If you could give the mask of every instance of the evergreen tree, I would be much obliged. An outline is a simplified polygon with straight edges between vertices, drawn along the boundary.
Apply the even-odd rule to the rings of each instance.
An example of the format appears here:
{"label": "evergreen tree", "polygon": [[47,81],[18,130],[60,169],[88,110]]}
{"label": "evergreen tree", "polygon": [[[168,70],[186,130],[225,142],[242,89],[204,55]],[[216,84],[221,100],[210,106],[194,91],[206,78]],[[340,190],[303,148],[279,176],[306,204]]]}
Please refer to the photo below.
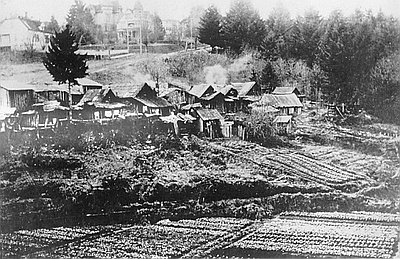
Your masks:
{"label": "evergreen tree", "polygon": [[223,46],[222,31],[222,15],[218,11],[215,6],[210,6],[205,12],[205,14],[201,17],[199,31],[199,38],[200,42],[210,45],[213,49],[217,46],[221,47]]}
{"label": "evergreen tree", "polygon": [[72,117],[72,112],[71,107],[72,103],[71,86],[79,84],[76,79],[85,77],[88,73],[86,72],[88,68],[86,64],[86,55],[75,54],[78,49],[78,45],[75,40],[76,38],[70,29],[68,24],[65,29],[60,32],[56,32],[54,36],[51,37],[50,42],[49,49],[44,58],[43,63],[46,68],[52,76],[54,81],[60,82],[58,84],[68,83],[69,96],[70,118]]}
{"label": "evergreen tree", "polygon": [[151,40],[156,41],[163,40],[165,35],[165,30],[163,26],[161,18],[156,14],[154,14],[153,18],[152,16],[153,28],[154,28],[152,33]]}
{"label": "evergreen tree", "polygon": [[258,50],[266,34],[266,28],[265,23],[260,17],[258,13],[252,6],[250,2],[246,0],[235,0],[231,8],[227,14],[224,22],[223,29],[225,44],[231,51],[237,54],[244,50],[245,47],[250,47]]}
{"label": "evergreen tree", "polygon": [[67,24],[71,25],[71,28],[74,33],[76,37],[76,42],[79,44],[91,44],[96,42],[95,36],[98,29],[94,22],[94,19],[91,13],[87,10],[85,6],[81,0],[75,0],[75,4],[71,6],[68,15],[66,19],[67,20]]}
{"label": "evergreen tree", "polygon": [[45,29],[46,31],[54,33],[54,32],[58,32],[60,31],[60,27],[57,21],[53,15],[51,17],[50,23],[46,25]]}

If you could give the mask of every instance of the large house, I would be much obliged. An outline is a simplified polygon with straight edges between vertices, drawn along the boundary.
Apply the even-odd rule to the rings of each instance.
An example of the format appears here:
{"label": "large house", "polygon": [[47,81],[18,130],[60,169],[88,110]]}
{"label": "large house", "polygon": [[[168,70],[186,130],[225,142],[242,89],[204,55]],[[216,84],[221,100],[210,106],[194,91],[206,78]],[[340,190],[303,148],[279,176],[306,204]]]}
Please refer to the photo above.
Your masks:
{"label": "large house", "polygon": [[118,1],[103,0],[98,4],[88,6],[88,11],[92,14],[94,22],[98,27],[104,34],[104,39],[102,40],[106,43],[112,42],[116,42],[117,38],[116,32],[117,30],[117,24],[122,16],[122,8]]}
{"label": "large house", "polygon": [[124,12],[118,22],[116,27],[117,31],[117,37],[119,43],[127,43],[127,39],[129,43],[140,43],[144,36],[146,30],[152,30],[151,15],[149,11],[144,11],[143,7],[139,1],[137,1],[133,9],[130,9]]}
{"label": "large house", "polygon": [[38,51],[45,51],[53,33],[45,30],[45,24],[39,21],[34,20],[22,17],[17,17],[13,18],[6,19],[0,22],[0,50],[25,50],[30,49]]}

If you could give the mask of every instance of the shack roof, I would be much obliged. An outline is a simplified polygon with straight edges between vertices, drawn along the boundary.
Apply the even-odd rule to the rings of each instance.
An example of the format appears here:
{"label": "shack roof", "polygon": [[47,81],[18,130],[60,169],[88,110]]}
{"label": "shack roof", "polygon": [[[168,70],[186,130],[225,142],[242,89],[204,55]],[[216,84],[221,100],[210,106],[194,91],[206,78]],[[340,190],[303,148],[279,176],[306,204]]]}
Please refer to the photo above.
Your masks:
{"label": "shack roof", "polygon": [[0,82],[0,87],[10,91],[31,90],[34,90],[34,85],[24,82],[13,80],[3,80],[1,81]]}
{"label": "shack roof", "polygon": [[34,107],[42,107],[43,111],[46,112],[50,112],[56,110],[69,110],[69,108],[61,105],[61,103],[55,100],[51,100],[53,101],[46,101],[41,103],[37,103],[32,105]]}
{"label": "shack roof", "polygon": [[79,85],[84,86],[89,86],[101,88],[103,87],[103,85],[99,83],[88,78],[80,78],[76,79]]}
{"label": "shack roof", "polygon": [[291,121],[292,117],[293,116],[287,115],[280,115],[282,116],[278,116],[274,119],[273,123],[289,123]]}
{"label": "shack roof", "polygon": [[[2,80],[0,83],[0,87],[1,87],[9,91],[33,90],[33,91],[37,92],[58,91],[62,91],[67,93],[69,92],[68,88],[68,84],[58,84],[57,82],[37,83],[32,82],[32,83],[18,81],[16,80]],[[71,93],[75,95],[79,95],[83,94],[82,86],[95,86],[99,88],[103,87],[101,84],[87,78],[81,78],[77,80],[79,85],[73,85],[71,88]]]}
{"label": "shack roof", "polygon": [[214,120],[220,120],[224,118],[222,116],[217,110],[213,109],[200,109],[196,111],[200,118],[205,121]]}
{"label": "shack roof", "polygon": [[202,100],[209,101],[217,97],[217,96],[221,96],[224,97],[224,95],[220,92],[215,92],[210,95],[200,98]]}
{"label": "shack roof", "polygon": [[184,91],[183,89],[176,87],[173,87],[165,89],[160,93],[160,97],[163,97],[168,95],[176,91],[176,92],[180,92]]}
{"label": "shack roof", "polygon": [[234,88],[238,91],[238,95],[239,97],[243,97],[247,95],[252,89],[255,86],[256,82],[252,81],[250,82],[232,83],[231,83]]}
{"label": "shack roof", "polygon": [[200,98],[205,94],[210,87],[211,87],[213,91],[216,91],[215,87],[209,84],[200,84],[198,85],[193,85],[188,92],[188,93],[197,97]]}
{"label": "shack roof", "polygon": [[146,106],[152,108],[161,108],[172,107],[173,105],[171,104],[166,100],[162,98],[158,97],[152,97],[148,98],[144,97],[135,97],[134,99]]}
{"label": "shack roof", "polygon": [[86,103],[99,103],[103,102],[105,97],[110,94],[111,95],[115,97],[115,95],[112,90],[108,88],[109,89],[92,89],[88,90],[85,94],[81,99],[78,104],[78,106],[82,105]]}
{"label": "shack roof", "polygon": [[155,95],[155,90],[147,83],[139,84],[135,84],[129,83],[131,84],[120,84],[108,85],[119,98],[132,98],[137,97],[139,93],[143,90],[145,91],[146,89],[150,91],[153,91],[154,97]]}
{"label": "shack roof", "polygon": [[232,91],[234,94],[234,96],[238,96],[238,91],[234,86],[230,85],[226,85],[221,87],[220,86],[219,91],[225,96],[230,92]]}
{"label": "shack roof", "polygon": [[276,87],[272,93],[273,94],[284,95],[294,93],[298,95],[300,94],[300,93],[296,87]]}
{"label": "shack roof", "polygon": [[270,105],[276,108],[298,107],[303,107],[303,106],[298,97],[293,93],[292,94],[282,95],[264,94],[261,99],[261,100],[256,104],[261,106],[264,105]]}

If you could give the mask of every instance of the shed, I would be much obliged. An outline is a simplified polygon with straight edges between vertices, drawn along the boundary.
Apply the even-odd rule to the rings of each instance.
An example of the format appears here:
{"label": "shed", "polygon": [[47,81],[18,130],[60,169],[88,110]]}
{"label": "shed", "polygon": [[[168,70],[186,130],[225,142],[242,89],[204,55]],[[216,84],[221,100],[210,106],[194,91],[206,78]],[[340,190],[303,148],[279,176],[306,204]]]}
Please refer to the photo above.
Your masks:
{"label": "shed", "polygon": [[281,116],[277,116],[274,120],[273,123],[275,126],[278,132],[278,134],[286,134],[290,132],[292,127],[292,116],[288,115],[279,115]]}
{"label": "shed", "polygon": [[27,83],[14,80],[5,80],[0,82],[0,108],[16,108],[17,111],[24,111],[30,108],[33,103],[35,102],[34,97],[34,86]]}
{"label": "shed", "polygon": [[222,136],[221,129],[221,122],[223,119],[222,115],[216,110],[214,109],[199,109],[195,111],[199,120],[199,131],[200,133],[204,133],[207,137],[214,138]]}

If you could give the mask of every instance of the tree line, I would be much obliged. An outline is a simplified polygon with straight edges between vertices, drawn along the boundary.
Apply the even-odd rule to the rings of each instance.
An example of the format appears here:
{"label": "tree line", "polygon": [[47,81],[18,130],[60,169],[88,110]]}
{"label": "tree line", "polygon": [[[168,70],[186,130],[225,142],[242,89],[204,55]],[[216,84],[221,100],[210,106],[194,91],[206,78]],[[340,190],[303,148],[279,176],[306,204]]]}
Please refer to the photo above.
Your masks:
{"label": "tree line", "polygon": [[353,14],[346,16],[340,11],[334,11],[326,18],[322,17],[318,12],[310,10],[303,15],[292,19],[287,11],[283,9],[274,9],[267,19],[263,20],[248,0],[235,0],[226,15],[222,16],[215,6],[210,6],[205,12],[200,21],[199,34],[200,42],[208,44],[215,49],[220,46],[228,55],[239,56],[251,52],[257,52],[257,56],[265,65],[262,71],[257,76],[260,84],[271,90],[278,86],[297,86],[314,99],[322,96],[324,100],[336,103],[344,103],[361,108],[387,119],[393,119],[390,113],[396,106],[398,90],[400,85],[398,64],[399,60],[400,34],[400,25],[398,20],[381,12],[374,14],[370,11],[364,11],[356,10]]}

